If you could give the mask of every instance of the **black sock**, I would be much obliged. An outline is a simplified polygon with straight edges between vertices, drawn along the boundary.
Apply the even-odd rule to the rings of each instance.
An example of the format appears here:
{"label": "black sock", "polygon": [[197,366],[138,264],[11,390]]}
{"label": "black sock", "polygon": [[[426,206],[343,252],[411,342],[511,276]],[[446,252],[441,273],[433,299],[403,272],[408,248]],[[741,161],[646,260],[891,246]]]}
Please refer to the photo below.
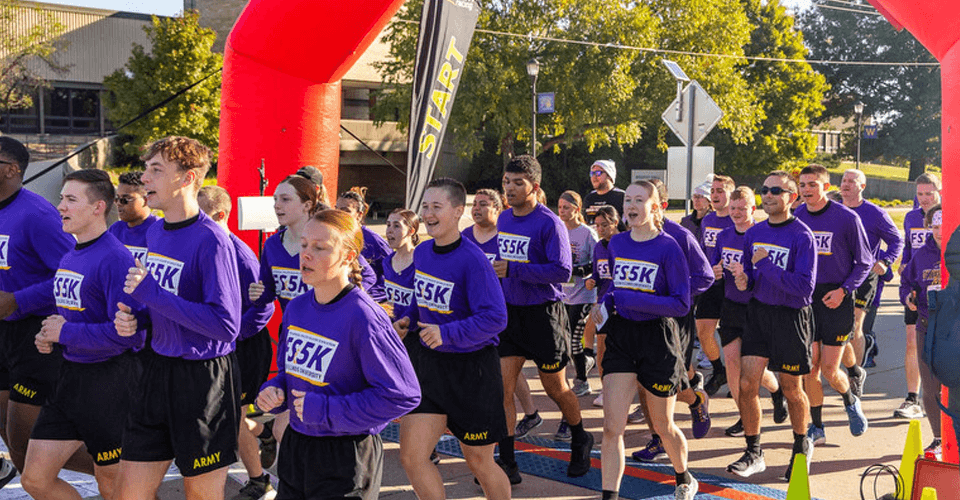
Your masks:
{"label": "black sock", "polygon": [[586,346],[583,350],[583,353],[587,356],[593,358],[597,357],[596,356],[594,350],[591,348],[586,348]]}
{"label": "black sock", "polygon": [[584,428],[582,421],[575,425],[570,425],[571,435],[572,441],[581,442],[581,443],[587,440],[587,433]]}
{"label": "black sock", "polygon": [[849,388],[846,393],[841,394],[843,401],[845,406],[848,406],[853,405],[856,400],[856,398],[852,393],[852,392]]}
{"label": "black sock", "polygon": [[853,377],[855,378],[859,376],[859,370],[857,370],[858,366],[859,365],[855,365],[846,368],[849,376]]}
{"label": "black sock", "polygon": [[694,403],[688,405],[691,410],[697,407],[703,403],[703,399],[700,395],[699,393],[695,392],[696,399]]}
{"label": "black sock", "polygon": [[529,419],[535,418],[538,414],[538,409],[534,409],[536,410],[531,414],[525,414],[524,418]]}
{"label": "black sock", "polygon": [[794,437],[793,452],[796,453],[804,453],[803,445],[806,435],[804,434],[800,434],[794,433]]}
{"label": "black sock", "polygon": [[714,374],[725,373],[724,370],[723,364],[720,358],[711,361],[712,366]]}
{"label": "black sock", "polygon": [[822,406],[811,406],[810,411],[812,422],[816,427],[823,428],[822,415]]}
{"label": "black sock", "polygon": [[501,461],[507,464],[516,464],[514,445],[514,436],[505,436],[499,443],[499,452]]}
{"label": "black sock", "polygon": [[616,490],[613,491],[609,490],[602,490],[602,500],[619,500],[619,492]]}
{"label": "black sock", "polygon": [[747,447],[747,451],[755,455],[759,455],[761,451],[760,444],[760,434],[753,436],[745,436]]}
{"label": "black sock", "polygon": [[918,393],[912,392],[908,392],[906,399],[906,401],[913,402],[911,403],[917,404],[918,402]]}
{"label": "black sock", "polygon": [[257,435],[258,439],[262,440],[266,440],[272,437],[273,425],[273,421],[269,421],[263,424],[263,430]]}
{"label": "black sock", "polygon": [[692,475],[687,471],[683,471],[685,472],[675,474],[676,479],[676,483],[679,487],[679,485],[687,484],[691,484],[693,480]]}
{"label": "black sock", "polygon": [[573,357],[574,364],[576,376],[577,380],[586,380],[586,356],[583,352],[579,354],[574,354]]}
{"label": "black sock", "polygon": [[269,481],[269,477],[268,473],[265,471],[259,476],[254,478],[250,478],[251,481],[254,481],[264,483]]}

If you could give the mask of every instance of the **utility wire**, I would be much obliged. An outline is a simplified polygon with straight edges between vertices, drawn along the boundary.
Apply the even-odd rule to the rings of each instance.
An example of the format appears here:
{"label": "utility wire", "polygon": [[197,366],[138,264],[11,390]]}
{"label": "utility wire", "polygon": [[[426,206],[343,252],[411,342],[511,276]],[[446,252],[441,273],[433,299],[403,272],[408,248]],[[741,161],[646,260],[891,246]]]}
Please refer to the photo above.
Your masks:
{"label": "utility wire", "polygon": [[822,9],[827,9],[841,11],[870,15],[879,16],[883,15],[876,11],[862,10],[847,8],[832,6],[830,5],[820,4],[815,7]]}

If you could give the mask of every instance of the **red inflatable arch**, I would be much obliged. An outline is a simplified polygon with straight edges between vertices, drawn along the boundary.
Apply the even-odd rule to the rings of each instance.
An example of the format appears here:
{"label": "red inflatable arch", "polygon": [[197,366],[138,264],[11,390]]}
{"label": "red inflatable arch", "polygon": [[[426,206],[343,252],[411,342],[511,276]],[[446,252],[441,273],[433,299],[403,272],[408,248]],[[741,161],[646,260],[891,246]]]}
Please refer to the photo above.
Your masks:
{"label": "red inflatable arch", "polygon": [[[940,61],[942,82],[942,163],[943,185],[942,198],[944,219],[942,228],[945,242],[960,223],[960,199],[957,195],[960,176],[952,171],[960,162],[960,75],[960,3],[953,0],[869,0],[898,29],[905,28]],[[944,441],[944,459],[954,463],[958,462],[957,441],[949,418],[944,415],[942,434]],[[941,268],[943,283],[948,277],[946,269]]]}
{"label": "red inflatable arch", "polygon": [[[314,165],[321,170],[328,193],[335,195],[337,187],[341,104],[340,79],[374,40],[404,0],[250,0],[227,38],[223,74],[218,175],[218,183],[229,191],[234,201],[239,196],[255,196],[259,194],[258,168],[263,158],[270,183],[266,194],[270,195],[278,182],[304,165]],[[252,230],[237,233],[255,249],[258,236]],[[230,225],[236,231],[235,218]]]}

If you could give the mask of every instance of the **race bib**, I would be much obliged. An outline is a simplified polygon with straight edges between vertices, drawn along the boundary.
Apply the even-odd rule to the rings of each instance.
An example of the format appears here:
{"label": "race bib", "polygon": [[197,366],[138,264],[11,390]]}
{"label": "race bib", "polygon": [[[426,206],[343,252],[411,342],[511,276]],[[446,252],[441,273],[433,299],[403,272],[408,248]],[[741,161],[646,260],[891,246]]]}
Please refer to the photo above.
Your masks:
{"label": "race bib", "polygon": [[716,245],[718,235],[724,228],[709,227],[704,227],[702,234],[702,238],[704,246],[710,248],[714,248]]}
{"label": "race bib", "polygon": [[502,259],[508,261],[522,262],[524,263],[529,262],[529,248],[530,238],[525,236],[502,232],[498,233],[498,244],[499,254]]}
{"label": "race bib", "polygon": [[723,247],[721,250],[721,263],[723,268],[729,268],[731,264],[735,263],[742,264],[743,251],[739,249],[728,247]]}
{"label": "race bib", "polygon": [[0,269],[5,270],[10,269],[8,261],[9,241],[9,235],[0,235]]}
{"label": "race bib", "polygon": [[832,240],[835,233],[823,231],[814,231],[814,237],[818,255],[832,255]]}
{"label": "race bib", "polygon": [[81,299],[80,289],[85,276],[72,271],[62,269],[58,269],[54,281],[54,295],[57,307],[77,311],[84,311]]}
{"label": "race bib", "polygon": [[148,251],[147,247],[141,247],[129,245],[125,245],[128,250],[130,251],[134,258],[142,263],[144,263],[146,259]]}
{"label": "race bib", "polygon": [[287,327],[285,369],[287,374],[321,387],[329,384],[325,379],[326,373],[340,343],[310,331],[292,325]]}
{"label": "race bib", "polygon": [[638,290],[651,293],[654,292],[654,285],[659,269],[658,265],[650,262],[630,259],[617,258],[614,265],[614,273],[613,280],[616,288]]}
{"label": "race bib", "polygon": [[182,273],[183,263],[177,260],[160,255],[156,253],[151,252],[147,254],[147,261],[143,263],[161,288],[178,296],[179,284]]}
{"label": "race bib", "polygon": [[409,306],[412,304],[414,291],[412,289],[401,286],[389,280],[384,280],[384,287],[388,301],[395,306]]}
{"label": "race bib", "polygon": [[773,244],[755,243],[753,245],[753,250],[755,253],[757,249],[764,248],[769,253],[768,257],[773,264],[786,271],[789,258],[790,250],[786,248]]}
{"label": "race bib", "polygon": [[287,300],[291,300],[309,291],[312,287],[302,282],[301,274],[299,269],[286,268],[282,267],[272,267],[271,269],[275,284],[275,293],[277,297]]}
{"label": "race bib", "polygon": [[415,295],[418,306],[443,314],[448,314],[452,312],[450,305],[451,298],[454,287],[454,283],[440,279],[418,270],[415,279]]}

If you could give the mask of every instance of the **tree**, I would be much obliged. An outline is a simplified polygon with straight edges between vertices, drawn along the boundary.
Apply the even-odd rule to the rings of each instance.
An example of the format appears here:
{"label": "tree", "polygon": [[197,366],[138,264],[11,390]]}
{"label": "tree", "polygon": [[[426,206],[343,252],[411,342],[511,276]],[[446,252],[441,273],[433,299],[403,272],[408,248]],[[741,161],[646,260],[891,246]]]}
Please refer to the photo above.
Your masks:
{"label": "tree", "polygon": [[104,85],[110,92],[104,103],[108,118],[116,125],[124,124],[164,99],[207,77],[207,79],[160,108],[126,127],[123,132],[132,136],[134,140],[123,147],[128,154],[136,154],[140,146],[169,135],[182,135],[197,139],[216,152],[218,144],[222,55],[211,50],[217,33],[199,26],[199,13],[187,10],[182,17],[163,18],[153,17],[151,25],[144,27],[151,44],[150,51],[135,43],[131,55],[125,66],[105,78]]}
{"label": "tree", "polygon": [[[51,13],[22,6],[18,0],[0,0],[0,112],[15,109],[30,108],[33,104],[32,97],[39,88],[46,86],[46,82],[39,74],[39,69],[45,67],[57,72],[63,72],[66,68],[56,62],[54,55],[59,46],[57,39],[63,34],[65,27]],[[22,13],[28,9],[36,11],[33,14],[37,22],[30,26],[25,26],[19,18],[23,18]]]}
{"label": "tree", "polygon": [[[910,161],[909,179],[914,179],[923,172],[928,161],[940,165],[940,145],[941,81],[939,66],[866,66],[826,65],[819,68],[833,88],[827,98],[824,119],[836,117],[855,117],[853,106],[858,100],[864,103],[866,112],[880,127],[879,138],[874,141],[863,141],[865,156],[883,156],[889,161]],[[906,29],[898,32],[882,17],[873,13],[859,13],[817,8],[820,0],[801,14],[799,21],[809,47],[811,58],[847,61],[872,61],[936,63],[935,59]]]}
{"label": "tree", "polygon": [[[675,84],[663,68],[660,55],[628,47],[647,47],[737,55],[750,40],[751,25],[740,4],[721,0],[658,0],[651,2],[611,3],[598,0],[504,0],[485,4],[477,28],[499,33],[476,32],[471,46],[449,126],[460,154],[469,157],[481,150],[485,139],[494,139],[502,159],[527,148],[522,145],[529,141],[530,81],[523,68],[532,56],[541,62],[538,90],[556,92],[556,112],[538,118],[538,138],[542,138],[542,150],[582,141],[592,150],[598,146],[613,145],[619,147],[635,144],[649,129],[658,130],[662,111],[675,95]],[[748,82],[741,75],[737,59],[677,55],[672,57],[711,94],[726,113],[720,125],[736,144],[747,143],[759,129],[763,110]],[[392,59],[378,65],[387,85],[374,106],[375,117],[399,116],[400,128],[407,128],[418,19],[423,2],[409,2],[385,34]],[[553,42],[543,38],[574,40],[582,43]],[[541,38],[510,36],[501,33],[530,34]]]}

